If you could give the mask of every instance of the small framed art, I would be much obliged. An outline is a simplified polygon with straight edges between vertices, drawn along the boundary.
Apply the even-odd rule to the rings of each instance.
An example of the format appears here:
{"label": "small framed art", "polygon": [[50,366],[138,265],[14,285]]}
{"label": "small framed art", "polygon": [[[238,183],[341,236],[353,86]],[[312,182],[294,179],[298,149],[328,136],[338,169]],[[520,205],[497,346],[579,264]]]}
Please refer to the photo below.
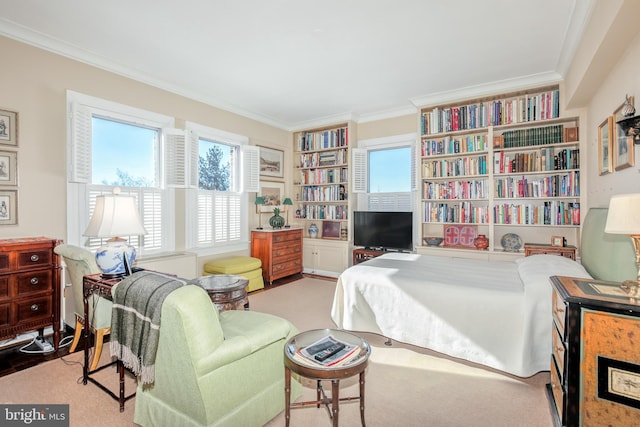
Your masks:
{"label": "small framed art", "polygon": [[616,360],[601,356],[597,356],[597,370],[598,398],[604,399],[632,407],[640,410],[640,365],[620,360]]}
{"label": "small framed art", "polygon": [[14,186],[17,185],[17,152],[11,151],[0,151],[0,185]]}
{"label": "small framed art", "polygon": [[283,170],[284,158],[284,152],[280,150],[259,146],[260,158],[260,175],[275,178],[283,178],[284,176]]}
{"label": "small framed art", "polygon": [[613,125],[613,116],[610,116],[600,124],[598,128],[598,148],[599,170],[599,175],[607,174],[612,172],[612,165],[611,146],[613,131],[612,129]]}
{"label": "small framed art", "polygon": [[564,247],[565,245],[564,243],[565,241],[563,236],[552,236],[551,239],[551,245],[554,247]]}
{"label": "small framed art", "polygon": [[322,226],[322,238],[329,239],[340,239],[341,235],[341,226],[339,221],[323,221]]}
{"label": "small framed art", "polygon": [[[614,156],[613,155],[614,170],[618,171],[630,167],[634,166],[634,144],[632,136],[628,136],[622,128],[622,126],[617,124],[617,121],[624,118],[622,111],[626,104],[621,104],[614,112],[614,126],[612,147]],[[631,106],[633,105],[635,97],[631,96],[627,98]]]}
{"label": "small framed art", "polygon": [[17,190],[0,190],[0,225],[15,225],[18,223],[17,212]]}
{"label": "small framed art", "polygon": [[18,113],[4,110],[0,110],[0,144],[14,146],[18,146],[17,123],[17,114]]}
{"label": "small framed art", "polygon": [[264,197],[265,202],[260,208],[260,212],[273,212],[273,208],[282,208],[282,204],[284,189],[284,183],[278,182],[272,182],[260,181],[260,191],[259,195]]}

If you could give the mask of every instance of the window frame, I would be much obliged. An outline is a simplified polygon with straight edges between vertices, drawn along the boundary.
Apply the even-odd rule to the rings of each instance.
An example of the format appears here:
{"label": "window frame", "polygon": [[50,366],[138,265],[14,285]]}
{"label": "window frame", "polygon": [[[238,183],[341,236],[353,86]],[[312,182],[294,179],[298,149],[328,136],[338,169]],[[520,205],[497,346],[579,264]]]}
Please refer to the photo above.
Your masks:
{"label": "window frame", "polygon": [[[67,242],[88,249],[95,249],[96,243],[82,235],[89,222],[96,194],[110,193],[115,186],[96,184],[91,183],[92,142],[91,121],[93,116],[159,130],[159,138],[156,149],[157,155],[154,160],[156,164],[156,187],[123,187],[123,194],[134,192],[139,196],[145,192],[154,193],[160,192],[161,204],[156,210],[161,216],[160,222],[161,234],[153,240],[162,242],[159,247],[152,249],[136,246],[139,258],[149,255],[175,251],[175,198],[173,189],[166,188],[163,164],[164,140],[164,129],[175,127],[175,121],[172,117],[68,90],[67,97]],[[143,206],[138,203],[138,208],[142,210]],[[151,217],[157,216],[155,211]],[[141,215],[144,223],[145,216]]]}
{"label": "window frame", "polygon": [[[418,177],[416,161],[418,155],[417,150],[418,145],[417,141],[418,137],[415,133],[363,140],[358,140],[358,148],[352,149],[353,176],[354,184],[352,191],[357,197],[357,205],[360,210],[392,211],[405,210],[416,211],[416,196]],[[406,192],[374,193],[369,192],[369,151],[377,151],[409,147],[411,152],[410,158],[411,162],[411,182],[410,191]]]}
{"label": "window frame", "polygon": [[[187,250],[195,252],[202,256],[230,252],[241,251],[249,249],[249,223],[248,208],[248,192],[258,192],[259,176],[259,147],[249,145],[249,137],[217,129],[192,122],[185,122],[185,128],[190,144],[192,175],[192,182],[185,191],[185,245]],[[199,189],[199,158],[198,147],[200,138],[206,140],[237,147],[239,157],[236,170],[231,172],[235,175],[231,180],[238,185],[228,191],[204,190]],[[231,240],[216,241],[216,223],[210,223],[212,237],[200,240],[199,219],[200,212],[199,205],[201,198],[207,198],[212,204],[212,212],[216,210],[216,202],[228,204],[238,204],[239,228],[238,237]],[[227,225],[228,218],[219,220]],[[228,215],[232,214],[227,210]]]}

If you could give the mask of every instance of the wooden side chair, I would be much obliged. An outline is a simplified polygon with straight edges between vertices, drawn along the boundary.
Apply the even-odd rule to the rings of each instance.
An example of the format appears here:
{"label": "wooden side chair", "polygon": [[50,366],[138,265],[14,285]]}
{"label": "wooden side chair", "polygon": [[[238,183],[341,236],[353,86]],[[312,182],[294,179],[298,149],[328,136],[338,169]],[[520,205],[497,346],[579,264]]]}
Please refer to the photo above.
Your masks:
{"label": "wooden side chair", "polygon": [[[84,318],[83,293],[83,275],[101,273],[95,261],[95,255],[86,249],[72,245],[62,244],[53,249],[57,254],[63,257],[73,294],[76,321],[74,338],[70,348],[70,353],[75,351],[84,328],[87,323]],[[95,351],[90,366],[90,371],[96,369],[101,355],[105,336],[109,335],[111,330],[111,316],[112,302],[93,294],[89,300],[89,320],[88,324],[91,332],[95,337]]]}

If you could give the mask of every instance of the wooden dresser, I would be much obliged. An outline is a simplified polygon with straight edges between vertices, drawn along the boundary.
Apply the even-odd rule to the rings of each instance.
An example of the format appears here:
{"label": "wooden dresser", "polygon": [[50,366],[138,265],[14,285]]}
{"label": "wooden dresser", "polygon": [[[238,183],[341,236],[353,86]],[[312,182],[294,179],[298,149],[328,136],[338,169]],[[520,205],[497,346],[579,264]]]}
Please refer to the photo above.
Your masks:
{"label": "wooden dresser", "polygon": [[34,238],[0,239],[0,339],[8,339],[15,338],[18,334],[35,330],[43,331],[45,327],[52,326],[54,335],[53,343],[57,351],[60,339],[60,290],[61,284],[60,275],[61,267],[58,256],[52,250],[62,241],[41,237]]}
{"label": "wooden dresser", "polygon": [[262,263],[263,279],[271,285],[274,280],[302,272],[303,267],[302,256],[302,229],[283,229],[279,230],[252,230],[251,235],[251,256],[260,259]]}
{"label": "wooden dresser", "polygon": [[619,287],[619,283],[567,277],[552,276],[553,324],[552,334],[551,381],[547,389],[556,426],[573,426],[636,425],[640,417],[640,356],[637,339],[640,334],[640,299],[630,299]]}

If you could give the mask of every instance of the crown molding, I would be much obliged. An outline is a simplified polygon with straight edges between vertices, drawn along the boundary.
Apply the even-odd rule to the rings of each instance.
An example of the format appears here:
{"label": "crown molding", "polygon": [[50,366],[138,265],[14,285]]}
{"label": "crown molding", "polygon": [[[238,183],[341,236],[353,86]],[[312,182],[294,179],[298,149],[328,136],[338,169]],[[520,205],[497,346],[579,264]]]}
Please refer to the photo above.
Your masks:
{"label": "crown molding", "polygon": [[418,108],[467,100],[473,98],[478,98],[513,91],[525,90],[548,85],[557,84],[561,82],[562,78],[560,74],[556,72],[546,72],[537,74],[478,85],[465,87],[449,91],[444,91],[410,99],[413,104]]}

